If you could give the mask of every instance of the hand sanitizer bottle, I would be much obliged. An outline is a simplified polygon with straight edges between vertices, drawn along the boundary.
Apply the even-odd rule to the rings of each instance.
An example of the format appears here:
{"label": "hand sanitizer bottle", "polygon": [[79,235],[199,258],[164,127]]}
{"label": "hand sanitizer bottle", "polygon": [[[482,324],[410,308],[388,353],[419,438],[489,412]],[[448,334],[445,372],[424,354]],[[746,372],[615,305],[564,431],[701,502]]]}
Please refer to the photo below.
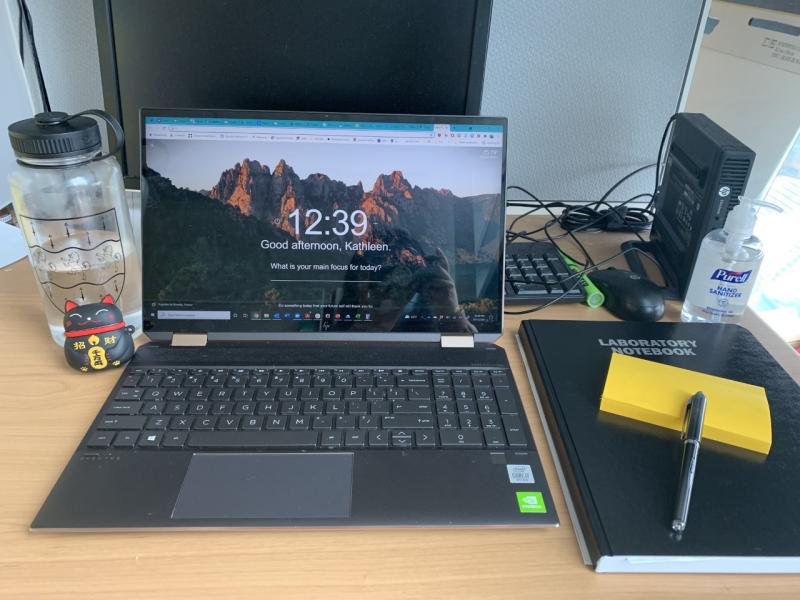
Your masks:
{"label": "hand sanitizer bottle", "polygon": [[681,320],[685,322],[710,322],[737,323],[745,309],[763,258],[760,240],[752,234],[756,221],[756,204],[773,207],[763,202],[757,202],[745,197],[740,197],[740,202],[727,217],[724,227],[709,232],[702,241],[694,267],[681,313]]}

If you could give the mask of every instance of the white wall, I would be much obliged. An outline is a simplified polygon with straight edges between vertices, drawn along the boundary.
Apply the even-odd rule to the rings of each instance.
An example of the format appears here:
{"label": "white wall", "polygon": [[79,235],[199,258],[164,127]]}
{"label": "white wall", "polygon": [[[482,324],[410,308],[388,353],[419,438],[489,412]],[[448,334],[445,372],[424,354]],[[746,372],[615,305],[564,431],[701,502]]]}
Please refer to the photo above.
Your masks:
{"label": "white wall", "polygon": [[[509,116],[508,182],[521,184],[543,199],[596,199],[618,179],[638,167],[655,161],[659,142],[668,117],[676,111],[703,6],[703,0],[573,0],[569,2],[548,0],[494,0],[482,112]],[[652,191],[655,173],[647,171],[622,188],[616,198],[622,200],[637,193]]]}
{"label": "white wall", "polygon": [[[44,78],[47,85],[50,102],[53,109],[71,113],[90,108],[103,108],[101,81],[92,4],[92,0],[27,0],[34,26],[34,31]],[[37,112],[42,109],[32,61],[27,61],[26,70]],[[5,0],[13,17],[14,25],[13,32],[16,40],[17,28],[17,0]]]}
{"label": "white wall", "polygon": [[16,20],[12,23],[12,17],[6,6],[5,2],[0,2],[0,82],[2,82],[2,91],[0,95],[0,124],[3,128],[0,132],[0,209],[11,201],[7,177],[16,164],[7,135],[7,126],[13,122],[32,116],[33,107],[28,88],[19,60],[18,47],[15,41]]}
{"label": "white wall", "polygon": [[[510,122],[508,182],[523,185],[542,197],[552,199],[596,199],[621,176],[639,166],[654,161],[664,124],[678,105],[684,77],[704,0],[494,0],[482,113],[507,116]],[[103,105],[91,0],[28,0],[36,29],[42,63],[54,108],[71,111]],[[653,173],[647,172],[620,190],[619,199],[652,188]]]}

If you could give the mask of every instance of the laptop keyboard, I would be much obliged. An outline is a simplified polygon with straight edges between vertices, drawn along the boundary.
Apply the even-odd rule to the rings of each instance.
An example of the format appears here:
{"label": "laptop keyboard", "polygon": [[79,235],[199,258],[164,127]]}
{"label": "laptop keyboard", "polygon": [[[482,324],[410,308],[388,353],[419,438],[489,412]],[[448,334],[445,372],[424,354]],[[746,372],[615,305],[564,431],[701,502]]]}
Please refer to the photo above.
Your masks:
{"label": "laptop keyboard", "polygon": [[342,449],[529,448],[521,407],[512,386],[510,373],[505,369],[421,369],[185,368],[130,368],[123,377],[118,388],[105,405],[86,443],[90,449],[195,449],[202,450]]}

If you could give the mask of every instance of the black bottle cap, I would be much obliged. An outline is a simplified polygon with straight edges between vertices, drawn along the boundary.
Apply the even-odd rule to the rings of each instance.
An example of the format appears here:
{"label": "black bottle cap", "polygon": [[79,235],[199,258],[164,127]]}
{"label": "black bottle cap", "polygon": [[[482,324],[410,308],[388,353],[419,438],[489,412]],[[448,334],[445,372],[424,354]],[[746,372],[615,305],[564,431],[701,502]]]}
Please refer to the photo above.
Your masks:
{"label": "black bottle cap", "polygon": [[16,155],[23,160],[26,158],[41,159],[70,157],[101,150],[102,142],[100,131],[97,122],[90,117],[78,116],[66,120],[68,113],[58,112],[42,112],[34,117],[13,123],[8,128],[11,145]]}

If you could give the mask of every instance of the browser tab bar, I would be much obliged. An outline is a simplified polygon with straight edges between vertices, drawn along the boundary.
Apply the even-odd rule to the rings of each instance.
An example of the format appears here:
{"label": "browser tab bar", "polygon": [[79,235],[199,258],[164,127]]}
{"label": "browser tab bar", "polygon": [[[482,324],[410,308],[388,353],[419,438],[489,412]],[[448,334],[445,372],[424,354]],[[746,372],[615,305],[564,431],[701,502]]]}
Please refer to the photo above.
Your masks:
{"label": "browser tab bar", "polygon": [[146,138],[151,139],[181,140],[194,139],[211,141],[274,142],[286,142],[324,144],[381,144],[503,147],[502,127],[498,125],[468,125],[327,121],[291,120],[186,118],[146,117]]}

